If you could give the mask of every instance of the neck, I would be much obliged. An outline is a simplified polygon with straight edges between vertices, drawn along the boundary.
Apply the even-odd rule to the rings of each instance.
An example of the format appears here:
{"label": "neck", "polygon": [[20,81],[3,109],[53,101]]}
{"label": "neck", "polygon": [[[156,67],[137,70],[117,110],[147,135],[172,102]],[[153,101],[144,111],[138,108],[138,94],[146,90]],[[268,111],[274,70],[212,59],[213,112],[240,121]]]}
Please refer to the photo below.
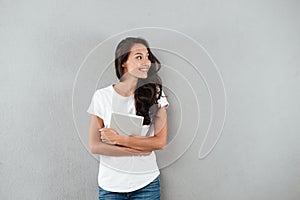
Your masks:
{"label": "neck", "polygon": [[130,76],[123,76],[121,80],[120,81],[120,85],[122,90],[125,94],[129,95],[133,94],[136,88],[138,80],[138,78]]}

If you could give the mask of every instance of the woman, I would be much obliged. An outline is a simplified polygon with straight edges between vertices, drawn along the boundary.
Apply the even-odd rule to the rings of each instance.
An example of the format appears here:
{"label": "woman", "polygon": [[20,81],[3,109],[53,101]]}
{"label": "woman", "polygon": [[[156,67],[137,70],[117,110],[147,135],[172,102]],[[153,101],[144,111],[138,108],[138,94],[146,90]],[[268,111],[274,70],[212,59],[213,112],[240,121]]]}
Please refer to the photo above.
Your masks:
{"label": "woman", "polygon": [[[100,158],[98,178],[99,199],[149,199],[153,200],[160,199],[160,182],[159,178],[160,172],[157,165],[154,150],[159,150],[165,148],[167,137],[167,117],[166,110],[169,104],[162,90],[162,83],[160,78],[157,73],[161,67],[160,63],[151,51],[148,44],[144,39],[129,37],[121,41],[118,45],[115,52],[115,69],[119,82],[97,90],[94,94],[90,105],[87,111],[90,115],[89,139],[89,145],[91,153],[96,154],[100,154]],[[108,128],[112,110],[114,111],[144,116],[142,136],[129,136],[119,135],[113,128]]]}

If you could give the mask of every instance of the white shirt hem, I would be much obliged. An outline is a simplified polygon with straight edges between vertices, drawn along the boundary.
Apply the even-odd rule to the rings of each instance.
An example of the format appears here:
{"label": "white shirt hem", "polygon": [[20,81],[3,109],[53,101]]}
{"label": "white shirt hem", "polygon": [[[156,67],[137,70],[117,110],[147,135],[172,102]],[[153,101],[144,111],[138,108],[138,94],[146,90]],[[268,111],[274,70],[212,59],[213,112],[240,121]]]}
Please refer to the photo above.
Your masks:
{"label": "white shirt hem", "polygon": [[107,191],[116,192],[132,192],[142,188],[146,186],[152,182],[156,178],[160,175],[160,171],[158,169],[157,174],[156,172],[154,176],[153,174],[153,177],[143,184],[138,186],[126,189],[120,189],[110,188],[103,186],[101,186],[101,184],[98,184],[99,186],[100,187],[105,190]]}

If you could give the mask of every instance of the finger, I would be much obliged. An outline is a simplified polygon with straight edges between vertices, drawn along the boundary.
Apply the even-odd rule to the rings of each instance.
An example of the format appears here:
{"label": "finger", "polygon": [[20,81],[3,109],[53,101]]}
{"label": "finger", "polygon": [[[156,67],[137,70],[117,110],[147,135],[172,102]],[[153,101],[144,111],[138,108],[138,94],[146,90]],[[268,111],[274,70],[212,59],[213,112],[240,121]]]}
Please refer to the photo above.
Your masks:
{"label": "finger", "polygon": [[99,131],[101,132],[106,131],[107,128],[100,128]]}
{"label": "finger", "polygon": [[102,134],[101,132],[101,140],[105,140],[106,139],[105,134]]}

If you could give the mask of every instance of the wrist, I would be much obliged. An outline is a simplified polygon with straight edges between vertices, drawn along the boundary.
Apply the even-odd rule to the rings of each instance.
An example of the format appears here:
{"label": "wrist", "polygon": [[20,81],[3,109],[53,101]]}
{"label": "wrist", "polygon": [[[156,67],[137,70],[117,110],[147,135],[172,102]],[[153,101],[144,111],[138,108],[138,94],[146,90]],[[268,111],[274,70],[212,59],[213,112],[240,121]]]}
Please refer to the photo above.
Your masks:
{"label": "wrist", "polygon": [[126,139],[127,137],[123,135],[119,135],[117,141],[117,145],[125,146],[126,142]]}

